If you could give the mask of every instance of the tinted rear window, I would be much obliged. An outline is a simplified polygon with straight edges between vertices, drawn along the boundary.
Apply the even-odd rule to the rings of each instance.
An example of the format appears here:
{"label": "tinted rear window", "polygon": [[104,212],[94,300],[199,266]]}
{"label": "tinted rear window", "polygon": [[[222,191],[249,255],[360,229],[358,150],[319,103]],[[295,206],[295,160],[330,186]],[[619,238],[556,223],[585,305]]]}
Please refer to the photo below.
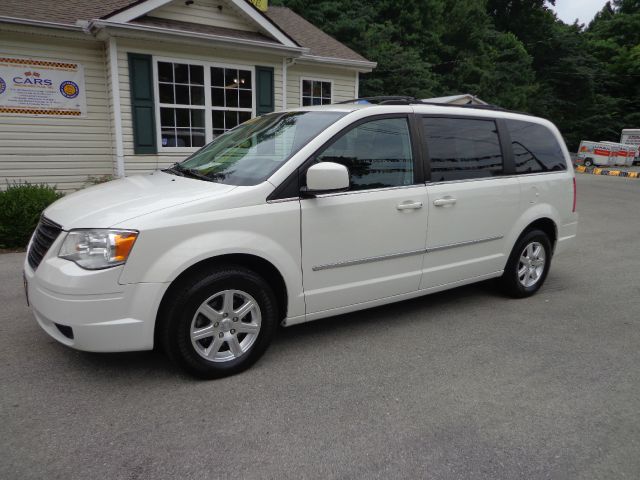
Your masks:
{"label": "tinted rear window", "polygon": [[507,129],[510,133],[516,169],[516,173],[530,173],[566,170],[566,162],[560,146],[552,132],[547,128],[541,125],[525,121],[511,120],[506,120]]}
{"label": "tinted rear window", "polygon": [[491,120],[432,117],[424,117],[424,128],[431,165],[431,181],[435,182],[483,178],[501,175],[503,171],[503,159],[499,139],[495,122]]}

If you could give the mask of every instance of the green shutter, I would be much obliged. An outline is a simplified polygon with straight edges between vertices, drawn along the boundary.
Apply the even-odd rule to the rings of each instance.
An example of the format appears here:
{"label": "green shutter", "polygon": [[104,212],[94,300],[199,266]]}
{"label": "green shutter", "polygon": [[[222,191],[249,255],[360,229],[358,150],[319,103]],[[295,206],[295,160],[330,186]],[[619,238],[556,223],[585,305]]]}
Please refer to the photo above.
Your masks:
{"label": "green shutter", "polygon": [[156,143],[154,94],[152,55],[128,53],[129,73],[133,128],[134,150],[135,154],[149,154],[157,152]]}
{"label": "green shutter", "polygon": [[266,113],[273,112],[275,109],[274,88],[274,67],[268,67],[256,66],[256,112],[258,116]]}

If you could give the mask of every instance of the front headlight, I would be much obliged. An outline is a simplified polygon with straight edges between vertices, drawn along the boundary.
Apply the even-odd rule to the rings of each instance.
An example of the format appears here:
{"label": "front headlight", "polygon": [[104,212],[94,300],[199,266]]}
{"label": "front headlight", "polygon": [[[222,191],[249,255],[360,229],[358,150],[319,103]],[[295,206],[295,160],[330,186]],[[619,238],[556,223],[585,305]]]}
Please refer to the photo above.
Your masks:
{"label": "front headlight", "polygon": [[138,232],[127,230],[97,229],[79,229],[70,231],[67,235],[60,249],[58,256],[71,261],[86,269],[102,269],[123,264],[125,263],[138,236]]}

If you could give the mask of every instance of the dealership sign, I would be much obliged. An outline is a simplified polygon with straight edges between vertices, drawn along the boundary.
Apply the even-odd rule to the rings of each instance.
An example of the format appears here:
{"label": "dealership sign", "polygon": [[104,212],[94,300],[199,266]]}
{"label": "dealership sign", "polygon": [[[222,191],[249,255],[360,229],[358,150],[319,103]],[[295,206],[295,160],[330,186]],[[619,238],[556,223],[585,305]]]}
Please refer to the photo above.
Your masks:
{"label": "dealership sign", "polygon": [[51,116],[84,116],[87,112],[83,68],[81,64],[26,58],[14,58],[0,57],[0,114]]}

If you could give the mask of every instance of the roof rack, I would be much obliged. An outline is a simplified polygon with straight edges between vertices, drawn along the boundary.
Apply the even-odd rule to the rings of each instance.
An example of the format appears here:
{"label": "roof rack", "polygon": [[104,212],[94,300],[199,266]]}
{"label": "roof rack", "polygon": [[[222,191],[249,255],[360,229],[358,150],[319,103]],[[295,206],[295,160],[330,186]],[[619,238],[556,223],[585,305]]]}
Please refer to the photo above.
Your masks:
{"label": "roof rack", "polygon": [[443,107],[451,107],[477,109],[509,112],[510,110],[505,109],[496,105],[488,104],[484,105],[468,104],[449,104],[432,102],[428,102],[409,96],[373,96],[371,97],[364,97],[338,102],[336,104],[367,103],[382,105],[427,105]]}

